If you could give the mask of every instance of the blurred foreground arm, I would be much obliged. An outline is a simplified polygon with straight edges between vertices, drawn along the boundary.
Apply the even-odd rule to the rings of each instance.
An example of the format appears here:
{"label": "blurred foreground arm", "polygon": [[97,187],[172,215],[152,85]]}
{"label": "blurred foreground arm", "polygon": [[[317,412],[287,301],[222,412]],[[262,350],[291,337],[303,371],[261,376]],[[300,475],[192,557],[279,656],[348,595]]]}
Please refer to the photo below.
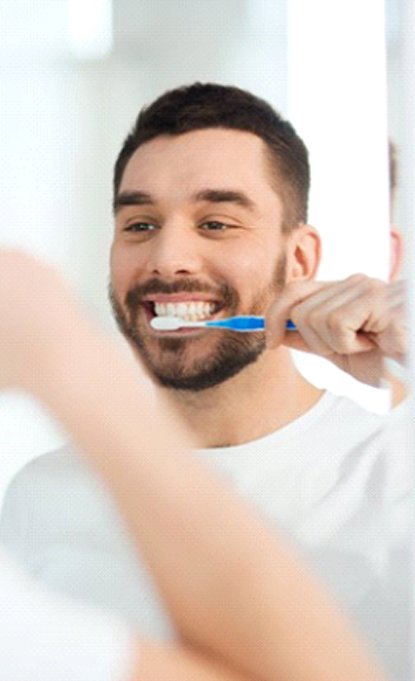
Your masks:
{"label": "blurred foreground arm", "polygon": [[18,386],[37,395],[71,432],[79,446],[111,488],[159,588],[180,635],[180,644],[163,647],[141,640],[135,681],[235,681],[242,678],[260,681],[379,681],[385,678],[361,648],[356,638],[317,583],[266,526],[188,451],[195,445],[167,403],[154,403],[137,375],[137,368],[116,350],[110,341],[90,324],[64,283],[53,271],[18,253],[0,253],[0,387]]}

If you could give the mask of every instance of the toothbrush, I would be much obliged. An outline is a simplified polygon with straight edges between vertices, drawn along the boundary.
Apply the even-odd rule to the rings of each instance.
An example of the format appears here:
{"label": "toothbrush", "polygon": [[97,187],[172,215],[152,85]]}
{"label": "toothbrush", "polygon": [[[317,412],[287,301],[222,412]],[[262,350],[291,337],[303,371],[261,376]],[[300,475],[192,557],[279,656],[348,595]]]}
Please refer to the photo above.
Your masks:
{"label": "toothbrush", "polygon": [[[222,319],[199,321],[190,321],[174,316],[160,316],[152,318],[150,322],[153,329],[164,331],[174,331],[183,328],[222,328],[240,332],[264,331],[265,327],[265,321],[264,317],[256,316],[239,316]],[[295,324],[290,319],[286,323],[287,330],[296,330]]]}

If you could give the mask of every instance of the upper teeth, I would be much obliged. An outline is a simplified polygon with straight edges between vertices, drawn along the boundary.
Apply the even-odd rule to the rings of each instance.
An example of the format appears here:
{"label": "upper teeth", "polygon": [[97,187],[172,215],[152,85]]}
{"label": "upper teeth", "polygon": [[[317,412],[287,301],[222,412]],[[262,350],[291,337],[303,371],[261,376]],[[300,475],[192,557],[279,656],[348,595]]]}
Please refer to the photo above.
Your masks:
{"label": "upper teeth", "polygon": [[203,301],[190,301],[188,302],[181,302],[175,303],[171,302],[165,303],[154,302],[154,311],[157,316],[172,316],[194,321],[207,318],[212,315],[215,309],[215,303]]}

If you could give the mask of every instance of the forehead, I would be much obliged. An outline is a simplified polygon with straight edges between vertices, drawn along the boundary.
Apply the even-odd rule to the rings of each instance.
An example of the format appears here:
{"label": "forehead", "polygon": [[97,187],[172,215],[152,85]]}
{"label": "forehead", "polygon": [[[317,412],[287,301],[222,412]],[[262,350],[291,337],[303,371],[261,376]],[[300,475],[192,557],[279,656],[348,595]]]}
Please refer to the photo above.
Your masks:
{"label": "forehead", "polygon": [[271,177],[266,152],[266,146],[262,139],[249,132],[221,129],[205,129],[174,136],[162,135],[141,145],[132,156],[127,165],[121,181],[120,191],[140,190],[163,195],[173,191],[176,196],[192,193],[202,187],[237,186],[251,193],[272,193],[275,198],[275,178]]}

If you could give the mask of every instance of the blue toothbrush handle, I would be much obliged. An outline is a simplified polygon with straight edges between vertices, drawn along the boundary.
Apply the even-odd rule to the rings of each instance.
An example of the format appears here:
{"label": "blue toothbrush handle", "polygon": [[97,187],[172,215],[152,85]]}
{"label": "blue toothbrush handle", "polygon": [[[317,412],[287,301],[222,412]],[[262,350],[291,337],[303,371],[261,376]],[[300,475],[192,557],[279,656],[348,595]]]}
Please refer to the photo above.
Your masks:
{"label": "blue toothbrush handle", "polygon": [[248,316],[229,317],[228,319],[208,321],[206,325],[231,329],[237,331],[248,331],[263,330],[265,327],[265,322],[264,317]]}
{"label": "blue toothbrush handle", "polygon": [[[238,316],[225,319],[208,321],[204,325],[208,327],[232,329],[231,330],[242,332],[265,330],[265,321],[263,317],[255,316]],[[295,330],[296,328],[294,323],[289,319],[286,324],[287,330]]]}

